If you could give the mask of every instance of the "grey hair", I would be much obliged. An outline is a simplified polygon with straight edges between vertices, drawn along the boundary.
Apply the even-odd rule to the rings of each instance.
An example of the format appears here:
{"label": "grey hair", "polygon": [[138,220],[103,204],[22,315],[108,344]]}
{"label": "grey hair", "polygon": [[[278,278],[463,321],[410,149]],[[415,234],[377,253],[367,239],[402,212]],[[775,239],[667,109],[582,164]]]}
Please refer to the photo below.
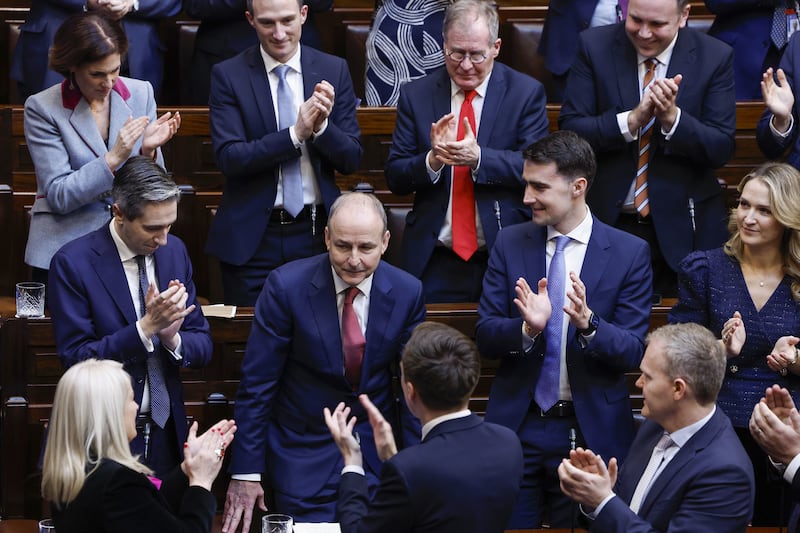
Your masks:
{"label": "grey hair", "polygon": [[335,215],[339,208],[348,203],[360,201],[367,206],[372,207],[375,212],[379,217],[383,226],[382,234],[388,231],[388,225],[386,212],[384,207],[380,200],[373,194],[361,192],[345,192],[336,199],[329,210],[328,219],[328,226]]}
{"label": "grey hair", "polygon": [[446,42],[448,33],[454,25],[463,25],[474,20],[482,19],[486,22],[490,35],[489,43],[490,47],[498,38],[499,34],[499,16],[494,2],[483,0],[455,0],[447,9],[445,13],[443,25],[443,37]]}
{"label": "grey hair", "polygon": [[178,201],[180,197],[180,190],[173,180],[167,175],[163,168],[150,158],[143,156],[135,156],[128,159],[115,175],[112,188],[112,196],[122,215],[129,220],[133,220],[143,215],[145,205],[152,203],[160,203],[170,201]]}

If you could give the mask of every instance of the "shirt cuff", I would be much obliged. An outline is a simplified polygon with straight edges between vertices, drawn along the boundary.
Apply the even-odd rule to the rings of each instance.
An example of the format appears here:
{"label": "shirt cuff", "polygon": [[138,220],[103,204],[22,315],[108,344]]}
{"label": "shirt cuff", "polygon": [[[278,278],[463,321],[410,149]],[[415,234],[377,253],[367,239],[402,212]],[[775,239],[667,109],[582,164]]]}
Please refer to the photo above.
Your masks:
{"label": "shirt cuff", "polygon": [[584,515],[593,520],[596,518],[610,500],[616,496],[613,492],[605,498],[592,512],[586,512],[581,505],[580,507],[581,511]]}
{"label": "shirt cuff", "polygon": [[681,110],[678,106],[676,118],[671,129],[667,132],[662,127],[661,131],[665,136],[665,141],[669,141],[676,130],[680,121],[681,115]]}
{"label": "shirt cuff", "polygon": [[798,468],[800,468],[800,454],[797,454],[792,460],[786,467],[783,476],[787,482],[792,483],[797,472]]}
{"label": "shirt cuff", "polygon": [[172,350],[162,344],[169,354],[173,357],[176,362],[179,362],[183,360],[182,353],[182,339],[180,333],[176,333],[177,341],[176,348]]}
{"label": "shirt cuff", "polygon": [[636,132],[630,132],[628,128],[628,117],[631,111],[625,111],[616,115],[618,127],[620,132],[623,136],[626,141],[629,142],[636,140],[637,138]]}
{"label": "shirt cuff", "polygon": [[481,163],[482,151],[480,147],[479,146],[479,150],[478,161],[476,167],[473,171],[471,168],[471,177],[473,181],[473,183],[477,182],[479,172]]}
{"label": "shirt cuff", "polygon": [[230,478],[234,480],[245,481],[250,481],[261,482],[261,474],[257,473],[252,474],[232,474]]}
{"label": "shirt cuff", "polygon": [[322,124],[318,132],[312,132],[311,139],[314,140],[325,132],[327,128],[329,123],[328,118],[326,118]]}
{"label": "shirt cuff", "polygon": [[354,473],[365,477],[365,471],[362,466],[354,465],[345,465],[341,471],[341,475],[348,473]]}
{"label": "shirt cuff", "polygon": [[147,337],[144,333],[138,320],[135,325],[140,339],[143,345],[148,353],[152,353],[155,348],[151,338]]}
{"label": "shirt cuff", "polygon": [[793,128],[794,124],[794,120],[793,115],[790,115],[790,123],[789,127],[785,133],[779,132],[774,125],[774,120],[775,118],[774,113],[770,118],[769,122],[769,126],[772,133],[774,137],[780,140],[785,139],[791,135]]}
{"label": "shirt cuff", "polygon": [[295,126],[294,125],[289,128],[289,133],[292,141],[295,148],[300,148],[303,144],[299,139],[296,134],[295,130]]}
{"label": "shirt cuff", "polygon": [[425,163],[427,171],[428,176],[432,184],[437,184],[441,176],[442,170],[444,168],[444,164],[438,171],[433,170],[429,164],[429,157],[432,152],[431,149],[426,155],[425,159]]}

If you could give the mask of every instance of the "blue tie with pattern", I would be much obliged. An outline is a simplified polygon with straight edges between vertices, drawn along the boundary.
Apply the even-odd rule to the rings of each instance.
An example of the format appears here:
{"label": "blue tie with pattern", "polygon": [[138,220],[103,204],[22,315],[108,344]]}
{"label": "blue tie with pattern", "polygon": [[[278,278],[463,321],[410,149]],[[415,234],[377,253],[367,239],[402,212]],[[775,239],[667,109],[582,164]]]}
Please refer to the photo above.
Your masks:
{"label": "blue tie with pattern", "polygon": [[552,314],[545,327],[544,333],[546,345],[544,358],[540,375],[536,385],[534,397],[537,404],[543,411],[547,411],[557,403],[559,394],[559,385],[562,327],[564,316],[563,306],[564,302],[566,270],[564,256],[564,250],[571,237],[563,236],[556,237],[556,248],[550,263],[547,278],[547,292],[549,296],[552,308]]}
{"label": "blue tie with pattern", "polygon": [[[170,405],[169,396],[164,379],[160,355],[160,343],[157,337],[153,337],[154,350],[147,359],[147,366],[150,395],[151,418],[159,427],[164,428],[170,416]],[[140,305],[141,315],[144,316],[146,309],[146,296],[149,286],[146,267],[146,259],[144,255],[138,255],[136,258],[138,269]]]}
{"label": "blue tie with pattern", "polygon": [[[283,208],[295,218],[303,208],[303,190],[299,156],[281,164],[281,168],[283,195]],[[282,63],[273,70],[279,78],[277,95],[278,99],[279,126],[281,130],[289,128],[295,124],[297,116],[297,110],[294,104],[294,99],[292,91],[287,82],[286,76],[291,67]]]}

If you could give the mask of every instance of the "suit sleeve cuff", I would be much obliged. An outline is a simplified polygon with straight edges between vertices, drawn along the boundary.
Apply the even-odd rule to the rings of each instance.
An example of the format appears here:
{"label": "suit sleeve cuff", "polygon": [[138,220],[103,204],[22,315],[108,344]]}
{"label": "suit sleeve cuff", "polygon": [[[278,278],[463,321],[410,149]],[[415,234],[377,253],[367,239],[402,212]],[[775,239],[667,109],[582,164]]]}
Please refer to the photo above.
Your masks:
{"label": "suit sleeve cuff", "polygon": [[788,482],[792,483],[797,472],[798,468],[800,468],[800,454],[797,454],[787,466],[783,474],[784,479]]}
{"label": "suit sleeve cuff", "polygon": [[580,507],[581,511],[584,515],[593,520],[597,517],[610,500],[616,496],[613,492],[607,496],[592,512],[586,512],[581,505]]}

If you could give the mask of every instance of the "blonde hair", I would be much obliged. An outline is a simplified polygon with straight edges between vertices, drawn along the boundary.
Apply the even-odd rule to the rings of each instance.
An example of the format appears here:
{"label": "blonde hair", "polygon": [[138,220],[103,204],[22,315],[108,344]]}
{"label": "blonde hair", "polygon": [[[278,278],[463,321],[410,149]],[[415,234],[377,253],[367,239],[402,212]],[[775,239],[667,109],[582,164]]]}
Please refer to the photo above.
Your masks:
{"label": "blonde hair", "polygon": [[[761,165],[743,178],[737,188],[740,195],[748,181],[759,180],[767,187],[772,215],[784,228],[784,234],[781,243],[781,250],[784,274],[791,278],[791,291],[794,301],[800,301],[800,208],[800,172],[789,164],[769,162]],[[728,225],[731,236],[723,248],[725,253],[742,263],[744,245],[738,230],[736,207],[730,214]]]}
{"label": "blonde hair", "polygon": [[131,453],[126,429],[125,410],[131,385],[131,379],[120,362],[110,360],[88,359],[73,366],[64,373],[57,386],[49,426],[48,438],[44,456],[42,484],[42,496],[57,505],[65,505],[73,501],[79,494],[87,477],[93,473],[103,459],[111,459],[135,471],[151,475],[151,470],[139,462]]}

